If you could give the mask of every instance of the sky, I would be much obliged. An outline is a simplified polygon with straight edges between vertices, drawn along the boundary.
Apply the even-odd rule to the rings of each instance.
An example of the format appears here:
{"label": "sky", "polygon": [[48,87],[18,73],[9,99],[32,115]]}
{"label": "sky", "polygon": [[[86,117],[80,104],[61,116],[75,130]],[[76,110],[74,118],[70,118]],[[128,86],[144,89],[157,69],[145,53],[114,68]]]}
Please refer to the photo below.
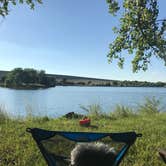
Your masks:
{"label": "sky", "polygon": [[[156,82],[161,81],[166,82],[166,68],[163,61],[159,59],[152,58],[148,71],[145,72],[141,71],[137,73],[132,73],[132,67],[130,63],[132,56],[127,56],[125,64],[123,69],[119,69],[116,61],[108,65],[107,55],[109,51],[109,44],[114,41],[115,37],[116,37],[112,30],[113,27],[118,25],[118,19],[111,16],[108,12],[108,5],[106,4],[106,0],[50,0],[44,1],[42,5],[36,5],[35,10],[30,10],[28,6],[24,5],[17,5],[16,7],[12,7],[9,15],[4,19],[0,17],[0,70],[11,70],[16,67],[41,69],[46,71],[46,73],[71,75],[78,76],[98,78],[120,80],[127,80],[150,81]],[[166,6],[166,1],[160,0],[160,17],[164,19],[164,6]],[[126,54],[124,51],[122,54]]]}

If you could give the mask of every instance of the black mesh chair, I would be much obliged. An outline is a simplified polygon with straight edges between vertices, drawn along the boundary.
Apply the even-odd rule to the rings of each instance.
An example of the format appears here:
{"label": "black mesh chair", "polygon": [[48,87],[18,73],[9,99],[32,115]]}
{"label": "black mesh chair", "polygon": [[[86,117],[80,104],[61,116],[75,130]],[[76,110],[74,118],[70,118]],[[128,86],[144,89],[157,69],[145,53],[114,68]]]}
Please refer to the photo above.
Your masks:
{"label": "black mesh chair", "polygon": [[48,165],[49,166],[66,166],[70,164],[70,157],[69,155],[72,148],[74,148],[76,143],[83,143],[101,141],[108,144],[113,143],[110,145],[115,147],[115,144],[117,144],[116,149],[117,153],[115,161],[114,166],[118,166],[129,149],[134,142],[136,141],[137,137],[141,137],[143,135],[141,134],[137,134],[134,132],[114,133],[98,133],[82,132],[50,131],[37,128],[27,128],[27,132],[30,132],[35,141],[36,141],[37,145],[46,161]]}

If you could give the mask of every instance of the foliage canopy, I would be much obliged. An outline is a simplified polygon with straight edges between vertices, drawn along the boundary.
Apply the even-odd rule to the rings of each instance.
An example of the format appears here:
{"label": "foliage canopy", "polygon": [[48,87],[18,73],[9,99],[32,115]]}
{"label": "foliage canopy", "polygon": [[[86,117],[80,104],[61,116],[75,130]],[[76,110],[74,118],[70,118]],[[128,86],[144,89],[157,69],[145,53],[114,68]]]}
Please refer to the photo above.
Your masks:
{"label": "foliage canopy", "polygon": [[110,50],[108,56],[109,63],[116,59],[118,60],[118,67],[123,68],[125,56],[121,54],[122,50],[127,50],[128,54],[135,54],[134,59],[133,57],[132,64],[133,72],[137,72],[141,69],[145,71],[148,69],[148,65],[152,56],[156,56],[158,58],[162,59],[166,66],[166,19],[162,19],[162,20],[158,18],[159,12],[158,0],[123,0],[122,4],[117,0],[107,0],[109,7],[109,12],[114,16],[118,15],[118,10],[120,14],[119,26],[112,28],[117,35],[114,41],[110,45]]}
{"label": "foliage canopy", "polygon": [[0,0],[0,16],[6,17],[5,16],[9,14],[10,8],[9,10],[10,5],[17,5],[18,3],[21,4],[25,3],[29,6],[30,6],[31,9],[34,9],[35,3],[42,3],[42,0]]}

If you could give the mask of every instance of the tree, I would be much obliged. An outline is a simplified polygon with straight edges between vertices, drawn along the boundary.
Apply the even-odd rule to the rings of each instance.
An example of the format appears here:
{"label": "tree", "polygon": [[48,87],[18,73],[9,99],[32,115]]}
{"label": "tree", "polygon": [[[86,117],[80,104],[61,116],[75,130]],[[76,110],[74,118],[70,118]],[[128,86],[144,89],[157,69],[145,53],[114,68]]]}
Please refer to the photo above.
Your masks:
{"label": "tree", "polygon": [[152,56],[156,56],[158,58],[162,59],[166,66],[166,19],[158,19],[159,11],[158,0],[123,0],[122,4],[119,3],[118,0],[107,0],[109,7],[109,12],[114,16],[117,16],[119,10],[121,13],[119,23],[120,21],[120,25],[118,28],[116,27],[113,28],[114,33],[117,35],[114,41],[109,46],[110,50],[108,56],[108,61],[111,62],[115,59],[119,60],[118,61],[118,67],[123,68],[125,56],[120,53],[124,50],[127,50],[128,54],[134,55],[132,63],[133,72],[137,72],[142,69],[142,70],[146,71],[150,62]]}
{"label": "tree", "polygon": [[18,3],[21,4],[25,3],[29,6],[30,6],[31,9],[34,9],[35,3],[40,3],[41,5],[42,1],[43,0],[0,0],[0,16],[3,16],[4,17],[9,14],[10,9],[9,8],[10,5],[17,5]]}
{"label": "tree", "polygon": [[22,76],[23,70],[22,68],[16,68],[10,72],[8,73],[10,74],[7,74],[4,81],[6,87],[7,86],[8,87],[12,85],[12,86],[16,87],[14,86],[18,86],[21,85],[22,80]]}
{"label": "tree", "polygon": [[9,87],[15,88],[34,87],[38,88],[39,87],[52,87],[56,85],[56,80],[54,76],[48,76],[46,75],[44,70],[40,70],[40,71],[30,68],[26,68],[24,69],[20,68],[16,68],[7,73],[3,80],[4,86]]}
{"label": "tree", "polygon": [[46,74],[44,70],[40,70],[39,72],[38,70],[38,80],[40,84],[43,84],[44,80]]}

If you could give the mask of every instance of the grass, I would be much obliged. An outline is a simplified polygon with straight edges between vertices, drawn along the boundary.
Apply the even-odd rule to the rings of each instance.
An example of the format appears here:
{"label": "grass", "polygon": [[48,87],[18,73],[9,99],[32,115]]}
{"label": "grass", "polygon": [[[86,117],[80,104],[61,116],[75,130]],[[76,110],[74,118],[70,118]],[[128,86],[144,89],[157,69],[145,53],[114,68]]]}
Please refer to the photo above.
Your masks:
{"label": "grass", "polygon": [[[87,110],[88,117],[91,117],[92,125],[99,127],[97,128],[90,128],[80,127],[78,124],[78,119],[71,119],[61,118],[53,119],[46,117],[36,117],[30,116],[23,119],[12,118],[7,115],[3,110],[3,108],[0,109],[0,165],[5,166],[11,166],[15,165],[20,166],[26,166],[31,165],[38,166],[42,166],[46,165],[44,160],[31,136],[27,133],[25,131],[27,127],[37,127],[50,130],[77,131],[104,132],[118,132],[135,131],[138,133],[142,133],[143,137],[138,139],[132,147],[123,161],[121,166],[163,166],[165,165],[158,156],[158,149],[161,148],[166,147],[166,113],[162,112],[161,113],[159,108],[158,110],[159,104],[156,106],[155,104],[156,100],[153,101],[148,99],[144,104],[138,107],[138,110],[134,111],[126,107],[118,106],[113,113],[106,114],[102,112],[102,107],[95,105],[83,108]],[[156,110],[151,112],[149,108],[154,104]]]}

